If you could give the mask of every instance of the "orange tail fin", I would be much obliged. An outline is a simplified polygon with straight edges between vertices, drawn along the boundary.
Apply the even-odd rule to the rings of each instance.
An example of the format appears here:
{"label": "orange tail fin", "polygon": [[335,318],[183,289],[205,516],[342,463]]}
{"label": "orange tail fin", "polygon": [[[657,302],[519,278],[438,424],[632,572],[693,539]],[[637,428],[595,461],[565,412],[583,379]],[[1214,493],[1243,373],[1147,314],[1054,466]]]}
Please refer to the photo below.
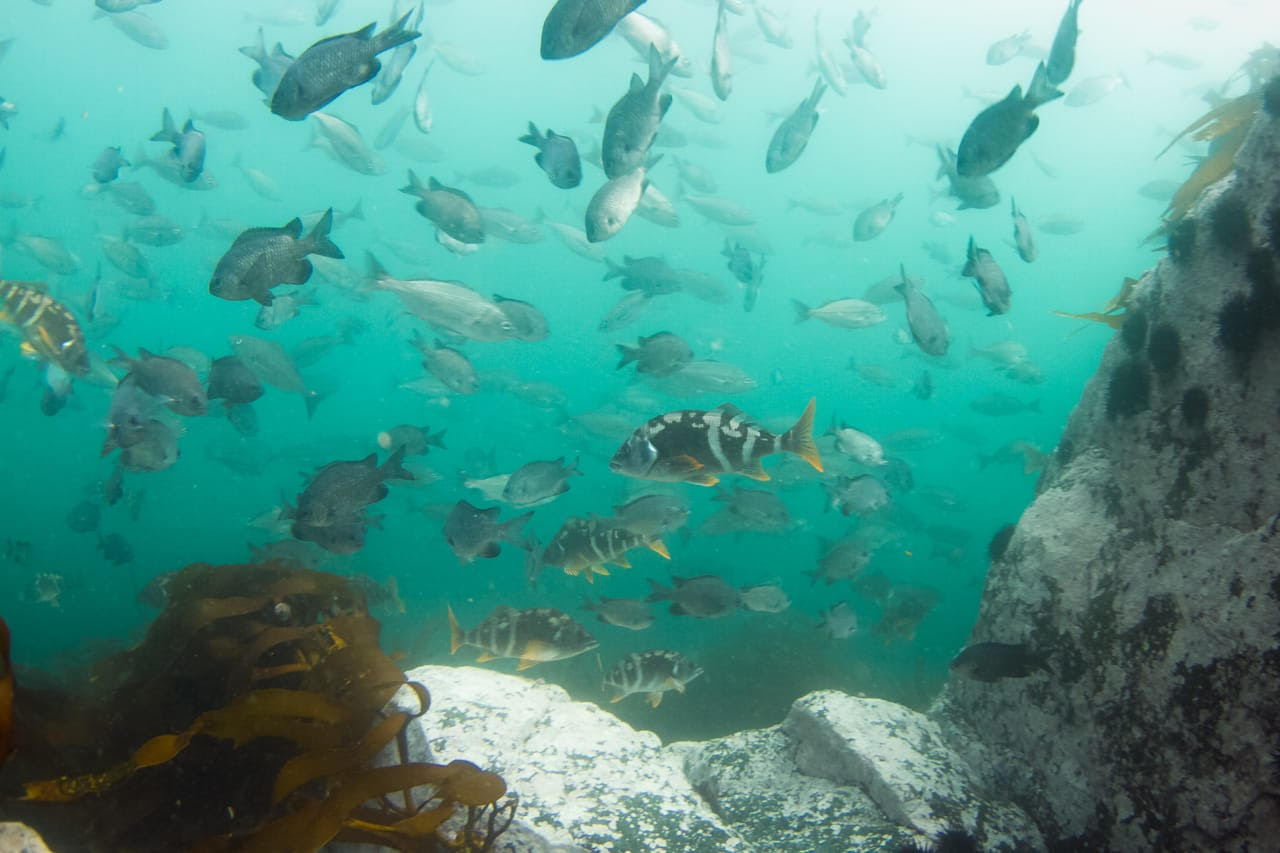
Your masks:
{"label": "orange tail fin", "polygon": [[783,450],[793,453],[801,457],[820,473],[824,470],[817,446],[813,438],[813,429],[816,404],[816,398],[811,398],[804,412],[792,428],[782,435],[780,445]]}

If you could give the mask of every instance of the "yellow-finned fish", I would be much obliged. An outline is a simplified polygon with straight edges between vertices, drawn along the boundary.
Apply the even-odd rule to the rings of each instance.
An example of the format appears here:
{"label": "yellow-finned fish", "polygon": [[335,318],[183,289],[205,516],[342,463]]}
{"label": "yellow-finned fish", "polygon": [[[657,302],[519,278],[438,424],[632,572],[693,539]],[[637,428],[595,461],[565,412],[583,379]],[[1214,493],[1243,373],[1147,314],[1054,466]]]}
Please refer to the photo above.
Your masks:
{"label": "yellow-finned fish", "polygon": [[17,328],[23,337],[23,354],[56,364],[71,375],[84,376],[90,372],[90,362],[82,331],[76,318],[68,308],[44,292],[44,285],[38,282],[0,281],[0,320]]}
{"label": "yellow-finned fish", "polygon": [[506,606],[497,606],[481,624],[471,630],[464,630],[459,624],[450,606],[448,612],[452,654],[464,645],[479,648],[482,653],[476,662],[484,662],[498,658],[514,658],[520,661],[516,669],[523,670],[540,662],[558,661],[578,655],[598,647],[597,641],[574,619],[561,611],[549,608],[516,609]]}

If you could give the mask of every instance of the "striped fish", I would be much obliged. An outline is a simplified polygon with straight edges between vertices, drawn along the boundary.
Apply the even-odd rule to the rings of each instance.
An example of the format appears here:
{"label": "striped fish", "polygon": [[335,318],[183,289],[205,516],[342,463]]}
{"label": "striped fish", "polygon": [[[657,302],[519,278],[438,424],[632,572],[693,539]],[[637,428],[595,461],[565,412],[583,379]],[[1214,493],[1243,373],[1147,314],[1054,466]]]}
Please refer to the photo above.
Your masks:
{"label": "striped fish", "polygon": [[540,564],[562,568],[566,574],[575,576],[585,571],[587,582],[593,582],[593,574],[609,575],[605,565],[609,563],[626,568],[631,566],[625,555],[628,550],[643,546],[670,560],[670,555],[660,538],[648,537],[633,532],[615,519],[569,517],[563,524],[553,539],[542,553]]}
{"label": "striped fish", "polygon": [[481,624],[470,630],[462,630],[450,606],[448,610],[452,654],[464,645],[478,647],[482,653],[476,662],[484,662],[499,658],[519,659],[518,670],[524,670],[537,663],[567,659],[596,648],[598,643],[586,629],[571,617],[559,610],[549,608],[517,609],[499,605]]}
{"label": "striped fish", "polygon": [[656,709],[660,703],[664,692],[673,689],[683,694],[686,684],[703,674],[702,668],[680,653],[669,650],[650,650],[643,652],[630,654],[611,669],[603,678],[603,689],[613,694],[610,701],[615,703],[634,693],[646,693],[649,704]]}
{"label": "striped fish", "polygon": [[22,354],[53,363],[71,375],[84,376],[90,372],[89,356],[79,324],[69,309],[43,291],[44,285],[38,282],[0,281],[0,321],[13,325],[23,337]]}
{"label": "striped fish", "polygon": [[715,486],[721,474],[737,474],[762,481],[771,479],[760,464],[763,457],[781,451],[797,454],[819,472],[824,469],[812,433],[816,400],[811,399],[803,414],[793,427],[779,436],[760,427],[733,405],[726,403],[712,410],[681,410],[655,417],[636,430],[619,449],[609,464],[614,472],[640,479],[691,483],[703,486]]}

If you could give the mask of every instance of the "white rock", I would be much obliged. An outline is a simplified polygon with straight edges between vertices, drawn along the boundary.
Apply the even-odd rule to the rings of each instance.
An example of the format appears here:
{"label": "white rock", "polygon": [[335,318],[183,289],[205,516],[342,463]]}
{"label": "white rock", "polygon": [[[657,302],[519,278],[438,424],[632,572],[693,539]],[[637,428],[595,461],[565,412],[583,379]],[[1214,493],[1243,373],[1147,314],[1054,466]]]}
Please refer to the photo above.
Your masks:
{"label": "white rock", "polygon": [[51,853],[39,834],[25,824],[19,823],[0,822],[0,853]]}

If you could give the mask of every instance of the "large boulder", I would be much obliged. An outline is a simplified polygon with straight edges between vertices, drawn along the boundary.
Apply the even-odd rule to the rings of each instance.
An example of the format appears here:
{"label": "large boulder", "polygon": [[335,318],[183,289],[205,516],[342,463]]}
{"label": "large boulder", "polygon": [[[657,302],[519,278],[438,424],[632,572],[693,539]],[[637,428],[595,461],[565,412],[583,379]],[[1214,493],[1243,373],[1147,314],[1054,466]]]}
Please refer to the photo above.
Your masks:
{"label": "large boulder", "polygon": [[[409,679],[426,685],[432,697],[429,711],[408,726],[409,759],[443,763],[462,758],[501,775],[519,802],[516,824],[501,839],[498,851],[607,850],[617,853],[667,850],[748,851],[752,848],[727,829],[686,780],[679,756],[664,751],[656,734],[635,730],[595,704],[574,701],[558,686],[472,667],[424,666],[407,672]],[[396,699],[412,712],[417,699],[404,690]]]}
{"label": "large boulder", "polygon": [[52,853],[39,834],[29,827],[22,823],[0,822],[0,853]]}
{"label": "large boulder", "polygon": [[763,850],[864,851],[898,851],[904,844],[923,843],[948,830],[973,833],[984,850],[1042,849],[1044,844],[1033,822],[1017,808],[987,795],[963,760],[946,744],[936,723],[920,713],[888,701],[855,697],[835,691],[819,691],[797,699],[781,726],[738,734],[708,742],[673,744],[669,749],[683,755],[687,776],[733,830]]}
{"label": "large boulder", "polygon": [[[1027,642],[1047,652],[1052,674],[988,683],[952,679],[935,712],[955,746],[982,772],[986,785],[1018,794],[1050,840],[1077,849],[1274,849],[1280,821],[1280,500],[1280,122],[1263,110],[1256,117],[1230,177],[1213,187],[1170,235],[1170,255],[1141,278],[1119,333],[1108,346],[1006,551],[990,570],[973,641]],[[1268,106],[1276,110],[1280,95],[1274,83]]]}

